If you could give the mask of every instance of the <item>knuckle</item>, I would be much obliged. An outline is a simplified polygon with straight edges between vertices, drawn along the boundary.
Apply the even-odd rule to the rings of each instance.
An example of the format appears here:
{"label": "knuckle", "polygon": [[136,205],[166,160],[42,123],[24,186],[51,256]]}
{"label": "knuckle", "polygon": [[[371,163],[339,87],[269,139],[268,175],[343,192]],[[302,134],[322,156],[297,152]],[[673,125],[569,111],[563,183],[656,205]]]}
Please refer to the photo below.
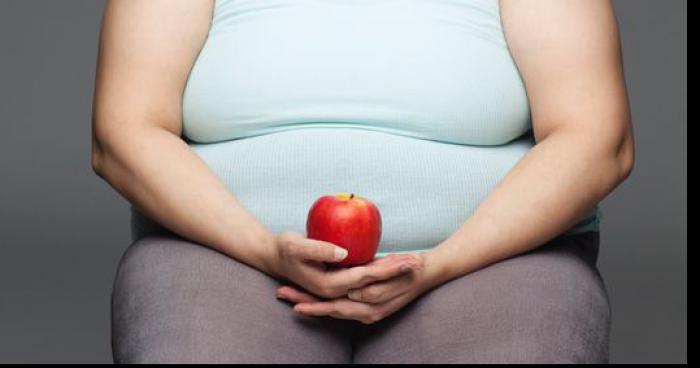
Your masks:
{"label": "knuckle", "polygon": [[335,308],[335,310],[336,314],[340,316],[345,317],[349,315],[349,312],[345,306],[341,305],[337,305]]}
{"label": "knuckle", "polygon": [[328,285],[322,285],[318,287],[318,290],[320,294],[320,296],[327,298],[332,298],[336,296],[337,295],[337,291],[335,287]]}
{"label": "knuckle", "polygon": [[407,254],[405,258],[402,260],[407,261],[414,261],[414,262],[418,260],[418,259],[415,255],[411,254]]}
{"label": "knuckle", "polygon": [[298,249],[290,243],[288,243],[283,246],[282,247],[282,252],[287,256],[291,258],[298,256]]}
{"label": "knuckle", "polygon": [[390,266],[404,261],[407,259],[406,255],[402,254],[396,254],[392,256],[394,257],[389,258],[387,264],[386,262],[385,266]]}
{"label": "knuckle", "polygon": [[332,286],[329,288],[329,292],[331,296],[331,298],[335,298],[342,297],[346,295],[348,290],[346,286],[337,285],[339,286]]}
{"label": "knuckle", "polygon": [[295,237],[295,236],[294,232],[290,231],[284,231],[280,233],[279,232],[278,239],[279,239],[281,243],[285,244]]}
{"label": "knuckle", "polygon": [[362,277],[361,281],[363,285],[366,285],[371,283],[377,281],[377,279],[374,275],[368,274],[367,274]]}
{"label": "knuckle", "polygon": [[292,243],[293,243],[293,239],[291,236],[287,235],[288,233],[286,232],[282,232],[284,233],[279,234],[277,240],[278,246],[284,249],[289,248]]}
{"label": "knuckle", "polygon": [[357,269],[358,277],[359,281],[361,284],[365,284],[374,281],[374,276],[367,267],[362,266],[361,269],[359,266]]}
{"label": "knuckle", "polygon": [[346,283],[350,286],[357,286],[361,281],[361,280],[363,273],[362,268],[365,266],[356,266],[349,269],[346,278]]}
{"label": "knuckle", "polygon": [[362,300],[373,301],[378,299],[381,298],[382,294],[381,290],[379,290],[375,287],[369,287],[363,291],[361,295]]}
{"label": "knuckle", "polygon": [[328,298],[328,293],[325,287],[321,286],[313,286],[315,287],[311,288],[316,296],[324,298]]}
{"label": "knuckle", "polygon": [[320,247],[319,252],[326,258],[330,259],[334,259],[335,257],[335,251],[336,247],[335,246],[327,245],[329,246],[324,246]]}
{"label": "knuckle", "polygon": [[411,256],[407,254],[396,254],[393,260],[398,261],[402,261],[407,259],[407,258]]}
{"label": "knuckle", "polygon": [[415,263],[419,265],[423,265],[424,263],[424,257],[420,255],[412,255],[411,258]]}
{"label": "knuckle", "polygon": [[314,246],[312,247],[311,247],[309,252],[311,256],[315,258],[319,258],[323,256],[324,254],[324,250],[322,247]]}

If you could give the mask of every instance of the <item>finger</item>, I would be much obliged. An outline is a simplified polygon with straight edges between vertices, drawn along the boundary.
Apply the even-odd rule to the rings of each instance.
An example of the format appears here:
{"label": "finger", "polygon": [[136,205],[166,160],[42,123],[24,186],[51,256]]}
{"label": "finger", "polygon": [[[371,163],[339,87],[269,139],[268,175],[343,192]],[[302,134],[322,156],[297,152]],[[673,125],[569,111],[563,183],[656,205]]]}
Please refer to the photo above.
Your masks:
{"label": "finger", "polygon": [[294,306],[295,311],[306,315],[315,316],[329,316],[341,319],[350,319],[359,321],[365,324],[371,324],[381,320],[405,306],[412,298],[407,292],[401,295],[384,303],[376,304],[370,304],[352,301],[348,299],[337,299],[331,302],[309,303],[300,303]]}
{"label": "finger", "polygon": [[297,284],[301,285],[307,290],[320,297],[327,298],[345,297],[350,289],[360,288],[371,282],[378,280],[384,280],[394,276],[411,271],[422,266],[421,260],[409,254],[391,255],[387,259],[377,264],[369,264],[361,266],[346,268],[325,269],[321,270],[299,269],[305,281],[299,280],[294,280]]}
{"label": "finger", "polygon": [[349,290],[348,298],[355,301],[375,304],[386,302],[399,296],[408,291],[412,285],[414,280],[412,273],[408,273],[401,276],[385,281],[373,283],[361,288]]}
{"label": "finger", "polygon": [[415,262],[407,260],[402,262],[388,262],[380,264],[371,264],[363,266],[358,266],[343,270],[332,271],[328,272],[330,278],[329,283],[337,289],[343,288],[347,290],[360,288],[371,283],[390,279],[401,275],[411,271],[415,268],[422,267]]}
{"label": "finger", "polygon": [[328,316],[340,319],[347,319],[356,320],[365,323],[371,323],[378,319],[378,313],[372,305],[364,303],[356,302],[346,299],[338,299],[329,302],[311,303],[300,303],[294,306],[294,310],[300,313],[312,316]]}
{"label": "finger", "polygon": [[324,316],[328,315],[333,312],[335,307],[333,302],[313,302],[309,303],[305,302],[303,303],[299,303],[294,306],[294,311],[304,314],[314,316]]}
{"label": "finger", "polygon": [[424,265],[424,256],[417,254],[392,254],[377,259],[365,265],[371,267],[389,267],[393,264],[404,264],[412,269],[416,270],[422,268]]}
{"label": "finger", "polygon": [[284,299],[294,303],[300,303],[305,302],[309,303],[314,302],[320,302],[321,300],[316,298],[310,294],[307,293],[290,286],[283,286],[278,288],[276,293],[278,298]]}
{"label": "finger", "polygon": [[346,257],[348,253],[347,250],[331,243],[307,238],[297,239],[290,244],[289,245],[289,252],[292,257],[301,260],[306,260],[322,262],[336,262],[340,261]]}

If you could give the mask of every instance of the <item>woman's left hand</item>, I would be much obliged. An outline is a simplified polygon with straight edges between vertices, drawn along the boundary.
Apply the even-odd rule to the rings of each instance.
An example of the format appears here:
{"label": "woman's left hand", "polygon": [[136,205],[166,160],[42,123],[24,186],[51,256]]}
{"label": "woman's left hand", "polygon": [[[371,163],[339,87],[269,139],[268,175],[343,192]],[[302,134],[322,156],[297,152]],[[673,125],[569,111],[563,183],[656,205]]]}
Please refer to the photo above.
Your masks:
{"label": "woman's left hand", "polygon": [[[330,316],[335,318],[356,320],[366,324],[374,323],[392,314],[437,284],[435,266],[428,261],[427,252],[410,254],[416,259],[411,265],[412,270],[400,276],[384,281],[375,282],[358,289],[353,289],[344,297],[332,299],[321,299],[314,296],[293,286],[283,285],[277,289],[277,297],[294,303],[294,311],[311,316]],[[374,259],[370,264],[387,261],[389,256]]]}

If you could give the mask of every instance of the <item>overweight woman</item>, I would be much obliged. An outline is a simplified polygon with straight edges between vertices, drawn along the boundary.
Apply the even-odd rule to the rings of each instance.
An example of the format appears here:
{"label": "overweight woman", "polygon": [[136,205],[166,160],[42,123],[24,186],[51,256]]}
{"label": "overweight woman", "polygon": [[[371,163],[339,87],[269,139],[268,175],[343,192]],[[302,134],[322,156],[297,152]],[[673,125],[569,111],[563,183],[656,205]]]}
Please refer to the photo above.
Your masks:
{"label": "overweight woman", "polygon": [[[629,176],[634,160],[634,146],[615,15],[610,0],[109,0],[105,10],[101,32],[94,104],[92,165],[97,173],[131,203],[133,243],[121,259],[112,294],[112,345],[115,362],[352,363],[607,362],[611,306],[596,266],[601,215],[597,204]],[[384,229],[376,258],[366,265],[337,269],[327,265],[347,256],[338,245],[306,237],[305,222],[310,205],[320,196],[345,192],[368,198],[381,210]]]}

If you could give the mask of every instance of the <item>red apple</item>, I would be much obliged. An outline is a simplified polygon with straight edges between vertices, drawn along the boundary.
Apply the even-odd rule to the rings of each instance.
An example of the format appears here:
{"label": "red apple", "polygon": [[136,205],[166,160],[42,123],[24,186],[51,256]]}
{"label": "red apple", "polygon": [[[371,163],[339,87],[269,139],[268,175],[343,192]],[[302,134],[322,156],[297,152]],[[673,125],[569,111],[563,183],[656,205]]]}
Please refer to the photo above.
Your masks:
{"label": "red apple", "polygon": [[346,267],[364,264],[373,260],[381,239],[382,223],[379,211],[373,202],[367,199],[351,193],[340,192],[333,195],[326,195],[317,199],[310,208],[307,219],[306,228],[308,238],[330,242],[348,250],[348,256],[340,262],[331,263],[331,265]]}

